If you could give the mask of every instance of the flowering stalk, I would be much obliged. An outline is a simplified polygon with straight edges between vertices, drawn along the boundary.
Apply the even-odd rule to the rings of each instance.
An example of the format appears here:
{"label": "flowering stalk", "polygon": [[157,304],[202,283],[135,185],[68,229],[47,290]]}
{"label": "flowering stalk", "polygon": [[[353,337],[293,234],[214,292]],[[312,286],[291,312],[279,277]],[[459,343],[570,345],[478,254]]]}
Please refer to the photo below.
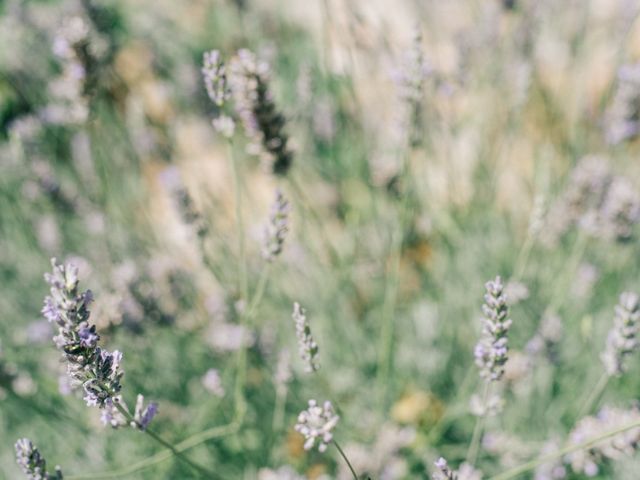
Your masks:
{"label": "flowering stalk", "polygon": [[131,414],[119,393],[121,389],[120,381],[124,373],[121,368],[122,353],[118,351],[108,352],[97,345],[100,338],[95,326],[89,323],[90,316],[89,307],[93,297],[89,290],[83,292],[79,291],[78,269],[71,265],[59,265],[52,259],[53,272],[45,275],[45,279],[51,286],[50,295],[46,297],[42,313],[48,321],[58,326],[58,334],[54,338],[56,345],[62,352],[73,387],[82,387],[87,406],[96,406],[102,410],[101,418],[104,424],[116,428],[128,425],[143,431],[170,450],[182,460],[198,471],[209,474],[208,470],[178,453],[171,444],[147,428],[157,411],[157,404],[151,403],[145,407],[142,395],[138,396],[135,412]]}
{"label": "flowering stalk", "polygon": [[46,468],[46,461],[37,448],[28,438],[22,438],[15,443],[16,461],[23,471],[29,480],[62,480],[63,476],[59,466],[55,466],[55,474],[50,474]]}
{"label": "flowering stalk", "polygon": [[[508,306],[501,279],[498,275],[495,280],[485,283],[486,292],[482,309],[484,316],[481,339],[477,344],[474,351],[476,365],[480,368],[480,375],[485,381],[482,402],[485,409],[490,397],[491,383],[501,379],[504,374],[504,366],[508,357],[507,334],[512,322],[508,317]],[[485,410],[477,419],[467,455],[467,462],[473,467],[477,458],[486,412]]]}
{"label": "flowering stalk", "polygon": [[637,337],[640,326],[640,298],[637,294],[630,292],[625,292],[620,295],[619,302],[615,309],[614,325],[607,337],[605,351],[600,355],[602,360],[605,370],[595,387],[590,390],[590,394],[584,402],[579,412],[579,416],[583,416],[591,410],[607,386],[611,377],[620,377],[626,370],[625,359],[637,350],[640,344]]}
{"label": "flowering stalk", "polygon": [[[222,60],[219,52],[215,50],[205,53],[204,58],[203,75],[208,95],[218,109],[222,109],[228,101],[232,102],[236,117],[240,120],[251,143],[249,147],[250,153],[259,154],[274,174],[282,176],[287,174],[292,162],[293,155],[288,146],[288,137],[284,131],[285,119],[276,106],[269,87],[270,79],[270,69],[267,63],[259,60],[254,53],[246,49],[240,49],[230,60],[226,66]],[[229,139],[233,134],[235,121],[221,112],[213,121],[214,127]]]}

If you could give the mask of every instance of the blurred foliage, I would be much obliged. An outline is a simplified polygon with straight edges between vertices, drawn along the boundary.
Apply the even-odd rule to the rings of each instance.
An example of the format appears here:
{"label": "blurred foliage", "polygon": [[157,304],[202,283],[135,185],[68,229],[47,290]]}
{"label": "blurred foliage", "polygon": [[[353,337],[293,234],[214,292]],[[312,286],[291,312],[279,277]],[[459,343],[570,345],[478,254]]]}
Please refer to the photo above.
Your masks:
{"label": "blurred foliage", "polygon": [[[336,451],[303,452],[303,439],[292,428],[309,398],[332,399],[341,418],[335,434],[360,470],[375,479],[427,478],[439,454],[455,466],[464,460],[474,423],[468,400],[480,387],[472,351],[479,334],[484,281],[499,275],[527,291],[512,307],[511,356],[502,388],[506,409],[486,424],[487,433],[504,434],[503,444],[482,450],[478,466],[490,475],[537,456],[546,439],[565,439],[575,422],[582,402],[603,372],[599,357],[621,291],[640,291],[637,228],[623,242],[571,226],[554,237],[550,221],[582,156],[601,155],[612,172],[640,187],[637,138],[607,142],[608,112],[618,87],[617,70],[640,57],[640,28],[635,1],[531,1],[317,2],[122,0],[34,1],[4,0],[0,5],[0,294],[0,478],[19,478],[12,445],[18,437],[31,437],[51,464],[59,463],[69,476],[121,470],[159,451],[159,446],[139,432],[103,428],[96,412],[73,395],[61,395],[58,378],[65,373],[40,314],[50,256],[79,265],[82,285],[96,293],[92,316],[108,348],[124,351],[124,397],[132,404],[137,391],[161,404],[154,429],[175,443],[206,429],[233,422],[241,369],[247,409],[240,428],[187,451],[190,457],[216,469],[221,478],[259,478],[259,470],[289,465],[310,478],[349,478]],[[274,97],[284,112],[295,152],[293,169],[286,178],[273,178],[246,149],[239,130],[230,149],[209,125],[215,110],[203,87],[199,69],[203,52],[214,47],[227,55],[247,47],[271,63]],[[257,291],[265,264],[260,255],[260,236],[277,186],[292,203],[291,228],[282,256],[269,267],[265,293],[252,326],[238,323],[246,304],[238,280],[239,245],[229,155],[239,158],[247,248],[249,292]],[[66,70],[55,51],[57,38],[78,15],[90,29],[78,56],[86,70],[78,98],[87,114],[80,122],[66,111],[56,117],[50,112],[62,101],[54,85]],[[428,66],[414,116],[396,83],[415,36],[416,24]],[[303,374],[290,313],[294,300],[304,305],[320,350],[321,370],[313,376]],[[186,223],[161,177],[176,168],[210,232],[201,240]],[[600,402],[625,408],[638,399],[640,362],[633,356],[628,374],[610,382]],[[550,313],[562,319],[562,333],[550,354],[532,355],[526,348]],[[173,458],[121,478],[189,478],[193,473]],[[639,462],[629,459],[602,467],[599,478],[636,479]],[[274,382],[279,354],[289,350],[294,374],[282,398]],[[220,398],[206,389],[202,379],[211,368],[219,370],[225,394]],[[237,356],[243,341],[249,341],[246,372]],[[283,425],[276,421],[283,400]]]}

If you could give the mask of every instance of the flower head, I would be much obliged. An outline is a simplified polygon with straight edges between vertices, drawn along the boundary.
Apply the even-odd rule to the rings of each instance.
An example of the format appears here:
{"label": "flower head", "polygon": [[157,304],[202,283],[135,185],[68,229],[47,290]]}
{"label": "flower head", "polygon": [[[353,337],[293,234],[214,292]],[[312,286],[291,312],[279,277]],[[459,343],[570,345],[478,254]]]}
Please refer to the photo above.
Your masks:
{"label": "flower head", "polygon": [[339,417],[335,412],[330,401],[325,401],[323,406],[319,406],[315,400],[309,400],[308,404],[309,408],[301,412],[298,417],[298,422],[294,428],[305,437],[305,442],[304,446],[305,450],[309,450],[314,447],[316,440],[318,441],[318,448],[320,452],[324,452],[333,438],[332,431],[338,423]]}
{"label": "flower head", "polygon": [[54,475],[46,471],[46,461],[41,455],[39,451],[28,438],[22,438],[15,443],[16,459],[17,464],[21,467],[23,471],[29,480],[62,480],[63,476],[59,467],[56,467]]}

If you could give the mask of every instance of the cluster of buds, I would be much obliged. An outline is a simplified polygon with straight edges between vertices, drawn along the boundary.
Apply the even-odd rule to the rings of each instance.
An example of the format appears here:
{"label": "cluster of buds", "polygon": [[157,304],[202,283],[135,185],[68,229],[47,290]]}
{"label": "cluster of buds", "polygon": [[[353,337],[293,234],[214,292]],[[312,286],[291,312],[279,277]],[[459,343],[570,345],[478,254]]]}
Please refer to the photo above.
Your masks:
{"label": "cluster of buds", "polygon": [[276,107],[269,87],[270,79],[270,69],[267,63],[258,59],[254,53],[242,48],[226,64],[222,61],[220,53],[214,50],[204,54],[203,76],[208,95],[219,111],[213,122],[214,128],[227,137],[233,136],[235,122],[231,117],[223,113],[224,106],[231,101],[235,116],[240,121],[250,141],[249,151],[262,157],[263,161],[275,175],[283,175],[288,172],[292,161],[292,154],[288,146],[288,137],[284,131],[285,119]]}
{"label": "cluster of buds", "polygon": [[640,298],[636,293],[626,292],[620,295],[619,304],[615,308],[614,326],[607,337],[606,347],[601,357],[608,375],[613,376],[620,376],[625,370],[624,359],[633,352],[638,349],[639,344],[637,336],[640,325]]}
{"label": "cluster of buds", "polygon": [[486,283],[485,303],[482,308],[484,316],[482,335],[480,340],[476,346],[474,352],[476,364],[480,369],[481,376],[489,381],[497,381],[501,379],[504,373],[504,366],[508,358],[508,344],[507,335],[512,322],[508,317],[507,299],[503,292],[504,287],[499,276],[494,280]]}
{"label": "cluster of buds", "polygon": [[60,467],[56,466],[54,474],[49,473],[46,468],[46,462],[38,450],[28,438],[22,438],[15,443],[16,459],[17,464],[21,467],[24,473],[29,480],[62,480],[63,476]]}
{"label": "cluster of buds", "polygon": [[308,404],[309,408],[301,412],[298,417],[298,421],[294,429],[305,437],[304,450],[311,450],[314,446],[317,439],[318,442],[318,450],[323,453],[333,438],[332,431],[338,423],[339,417],[335,412],[331,403],[327,401],[321,406],[314,400],[309,400]]}
{"label": "cluster of buds", "polygon": [[99,336],[94,325],[89,323],[89,306],[93,299],[91,290],[80,292],[78,288],[78,269],[71,265],[59,265],[52,259],[53,272],[45,275],[45,279],[50,286],[50,295],[46,297],[42,313],[49,322],[57,325],[58,333],[53,340],[67,362],[67,370],[74,386],[82,386],[85,394],[84,398],[88,405],[103,407],[106,401],[116,395],[121,389],[120,381],[123,374],[121,368],[122,354],[118,351],[110,352],[98,346]]}
{"label": "cluster of buds", "polygon": [[264,237],[264,242],[262,252],[264,259],[270,262],[274,261],[276,257],[281,254],[288,229],[288,224],[289,204],[279,189],[276,193],[276,198],[271,208],[271,212],[269,218],[269,222],[265,228]]}

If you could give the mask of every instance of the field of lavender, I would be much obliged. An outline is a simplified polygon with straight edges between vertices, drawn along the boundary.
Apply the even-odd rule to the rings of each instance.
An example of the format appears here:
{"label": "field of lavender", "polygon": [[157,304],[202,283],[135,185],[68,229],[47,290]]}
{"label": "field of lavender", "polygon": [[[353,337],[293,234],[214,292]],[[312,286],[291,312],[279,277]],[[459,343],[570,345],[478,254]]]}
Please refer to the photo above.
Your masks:
{"label": "field of lavender", "polygon": [[640,239],[640,1],[636,0],[107,0],[0,0],[0,479],[18,479],[471,480],[640,479],[640,463]]}

